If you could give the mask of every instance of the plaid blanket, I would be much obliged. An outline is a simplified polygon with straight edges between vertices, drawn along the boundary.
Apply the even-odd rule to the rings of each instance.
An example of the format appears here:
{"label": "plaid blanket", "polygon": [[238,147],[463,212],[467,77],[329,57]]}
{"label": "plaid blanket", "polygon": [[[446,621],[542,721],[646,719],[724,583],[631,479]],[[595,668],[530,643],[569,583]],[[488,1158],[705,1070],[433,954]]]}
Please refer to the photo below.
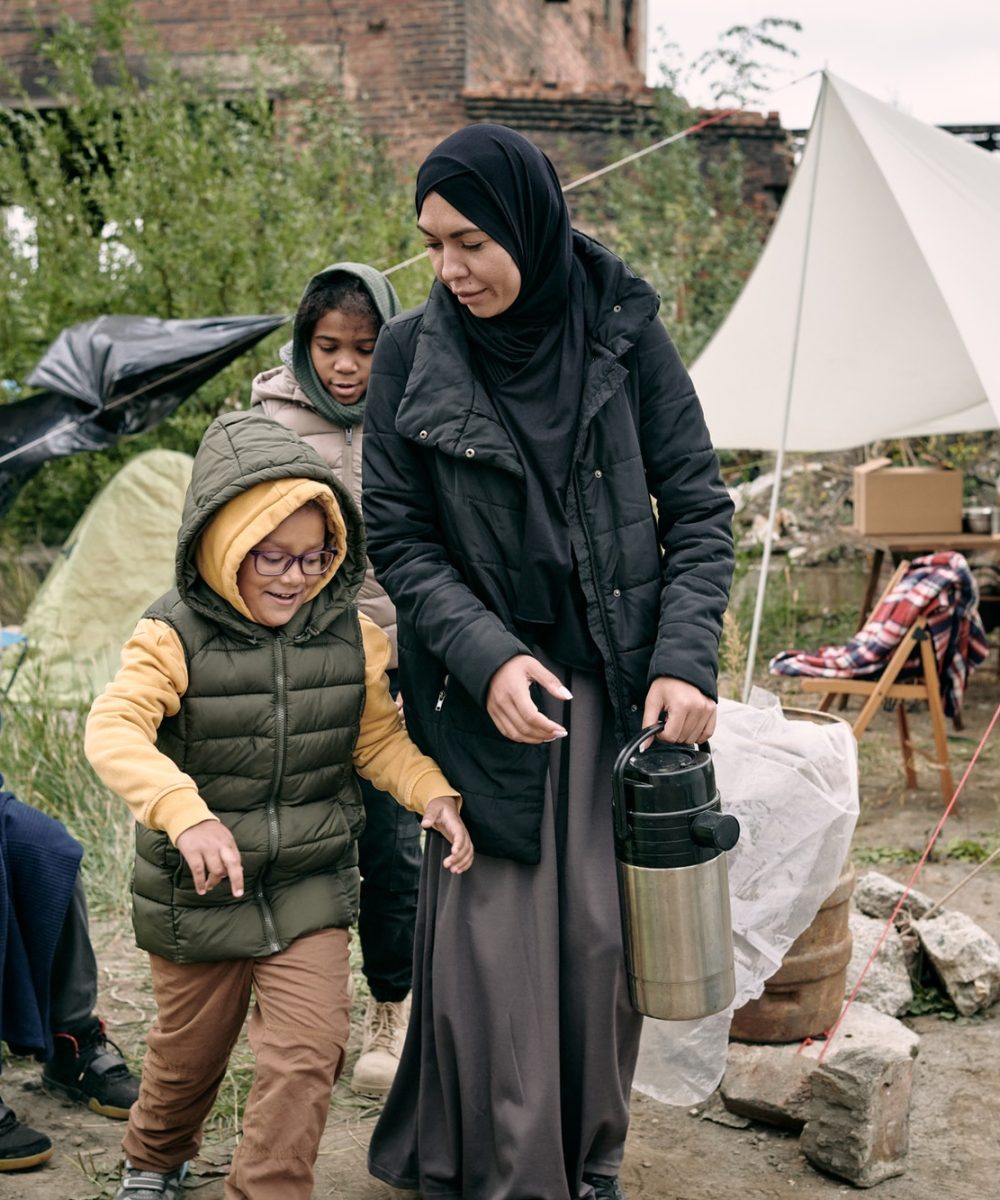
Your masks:
{"label": "plaid blanket", "polygon": [[[878,677],[912,624],[919,616],[926,616],[934,647],[945,713],[954,717],[960,710],[969,673],[988,656],[988,643],[977,609],[978,592],[965,557],[957,553],[941,552],[914,558],[908,571],[878,606],[866,624],[846,645],[821,647],[814,655],[799,651],[785,651],[775,656],[768,665],[771,673],[831,678]],[[901,673],[900,680],[920,673],[919,646],[915,646]]]}

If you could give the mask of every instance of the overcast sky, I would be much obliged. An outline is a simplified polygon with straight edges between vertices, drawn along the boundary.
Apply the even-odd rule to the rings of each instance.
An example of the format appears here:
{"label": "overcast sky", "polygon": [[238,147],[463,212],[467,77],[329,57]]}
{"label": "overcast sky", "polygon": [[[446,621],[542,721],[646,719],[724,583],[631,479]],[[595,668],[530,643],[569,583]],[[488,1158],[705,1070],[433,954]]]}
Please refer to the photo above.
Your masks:
{"label": "overcast sky", "polygon": [[[933,124],[1000,124],[1000,0],[771,0],[647,0],[650,83],[658,82],[654,58],[657,44],[665,39],[679,44],[686,62],[717,45],[720,34],[734,24],[752,25],[764,17],[794,18],[804,26],[800,35],[788,31],[779,35],[799,49],[798,58],[785,60],[770,78],[776,87],[825,66],[848,82],[918,118]],[[808,127],[818,93],[818,80],[811,79],[780,91],[754,107],[778,110],[786,128]],[[702,83],[682,89],[689,102],[711,104],[711,94]]]}

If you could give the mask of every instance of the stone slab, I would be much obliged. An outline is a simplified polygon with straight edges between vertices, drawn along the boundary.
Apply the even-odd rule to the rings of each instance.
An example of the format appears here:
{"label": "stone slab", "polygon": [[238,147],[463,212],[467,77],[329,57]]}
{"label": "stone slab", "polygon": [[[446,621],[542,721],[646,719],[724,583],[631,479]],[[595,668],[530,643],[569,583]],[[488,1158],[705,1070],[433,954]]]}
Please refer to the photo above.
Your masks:
{"label": "stone slab", "polygon": [[812,1164],[859,1187],[869,1187],[904,1172],[909,1143],[909,1116],[913,1078],[913,1063],[919,1048],[919,1036],[894,1018],[856,1001],[846,1014],[822,1063],[818,1061],[821,1050],[810,1046],[805,1053],[815,1052],[817,1068],[810,1078],[812,1095],[800,1141],[802,1152]]}
{"label": "stone slab", "polygon": [[[856,908],[865,915],[886,922],[894,911],[904,891],[904,885],[879,872],[870,871],[857,878],[853,898]],[[905,916],[914,919],[919,918],[932,907],[933,901],[922,892],[911,889],[897,919],[897,923]]]}
{"label": "stone slab", "polygon": [[915,921],[914,927],[927,954],[957,1010],[967,1016],[989,1007],[1000,998],[1000,946],[994,938],[965,914],[955,911],[946,911],[930,919]]}
{"label": "stone slab", "polygon": [[826,1042],[767,1045],[731,1044],[720,1094],[728,1111],[788,1129],[800,1130],[802,1151],[814,1166],[864,1188],[905,1171],[914,1060],[919,1048],[919,1037],[901,1022],[860,1001],[854,1002],[836,1031],[821,1063]]}
{"label": "stone slab", "polygon": [[[913,1002],[913,990],[905,958],[903,941],[895,927],[890,927],[886,936],[860,984],[857,999],[890,1016],[900,1016],[908,1011]],[[847,986],[848,994],[854,988],[885,930],[886,919],[877,919],[853,912],[848,915],[853,944],[852,956],[847,973]]]}

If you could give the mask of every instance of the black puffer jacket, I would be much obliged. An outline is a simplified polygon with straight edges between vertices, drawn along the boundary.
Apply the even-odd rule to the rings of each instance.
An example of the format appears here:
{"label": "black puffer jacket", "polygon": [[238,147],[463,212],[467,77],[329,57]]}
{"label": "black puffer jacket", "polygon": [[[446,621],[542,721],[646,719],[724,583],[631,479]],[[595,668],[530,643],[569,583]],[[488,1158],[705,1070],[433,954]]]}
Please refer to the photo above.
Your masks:
{"label": "black puffer jacket", "polygon": [[[410,733],[425,752],[434,756],[465,798],[463,814],[479,852],[538,862],[538,835],[548,748],[513,743],[498,733],[483,706],[491,677],[506,660],[530,650],[515,632],[513,613],[526,508],[522,466],[484,388],[473,378],[464,337],[446,292],[436,283],[425,306],[395,318],[384,327],[376,349],[368,392],[364,454],[364,506],[370,558],[398,612],[401,682]],[[576,233],[573,247],[585,264],[595,305],[588,322],[589,355],[566,509],[592,636],[602,656],[619,741],[637,731],[648,685],[655,676],[676,676],[715,697],[718,641],[732,573],[731,505],[691,381],[660,321],[656,293],[599,243]]]}

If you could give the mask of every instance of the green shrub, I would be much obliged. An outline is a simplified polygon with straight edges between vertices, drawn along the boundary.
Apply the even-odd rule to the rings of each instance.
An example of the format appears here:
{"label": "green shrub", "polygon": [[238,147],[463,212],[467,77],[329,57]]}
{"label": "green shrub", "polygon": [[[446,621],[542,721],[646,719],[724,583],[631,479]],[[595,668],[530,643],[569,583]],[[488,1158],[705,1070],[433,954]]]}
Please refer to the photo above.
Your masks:
{"label": "green shrub", "polygon": [[[63,110],[7,109],[0,130],[0,203],[21,209],[34,229],[26,241],[8,227],[0,241],[0,266],[7,302],[0,309],[0,380],[6,380],[5,399],[17,399],[32,367],[61,328],[105,314],[137,313],[172,318],[293,311],[307,277],[332,261],[349,258],[387,267],[416,250],[409,173],[396,168],[377,140],[363,136],[351,112],[314,78],[307,63],[274,36],[249,52],[250,67],[238,94],[219,77],[184,78],[150,40],[126,2],[99,0],[91,28],[63,18],[53,33],[39,30],[39,52],[52,73],[52,91],[74,98]],[[48,463],[22,490],[6,522],[15,539],[61,542],[99,486],[129,457],[155,444],[193,452],[206,425],[223,407],[247,405],[252,375],[276,362],[286,326],[215,378],[155,430],[101,454],[78,455]],[[394,278],[408,304],[426,295],[428,271],[417,267]],[[133,72],[123,46],[142,46],[142,84]],[[276,94],[275,78],[288,85]]]}

